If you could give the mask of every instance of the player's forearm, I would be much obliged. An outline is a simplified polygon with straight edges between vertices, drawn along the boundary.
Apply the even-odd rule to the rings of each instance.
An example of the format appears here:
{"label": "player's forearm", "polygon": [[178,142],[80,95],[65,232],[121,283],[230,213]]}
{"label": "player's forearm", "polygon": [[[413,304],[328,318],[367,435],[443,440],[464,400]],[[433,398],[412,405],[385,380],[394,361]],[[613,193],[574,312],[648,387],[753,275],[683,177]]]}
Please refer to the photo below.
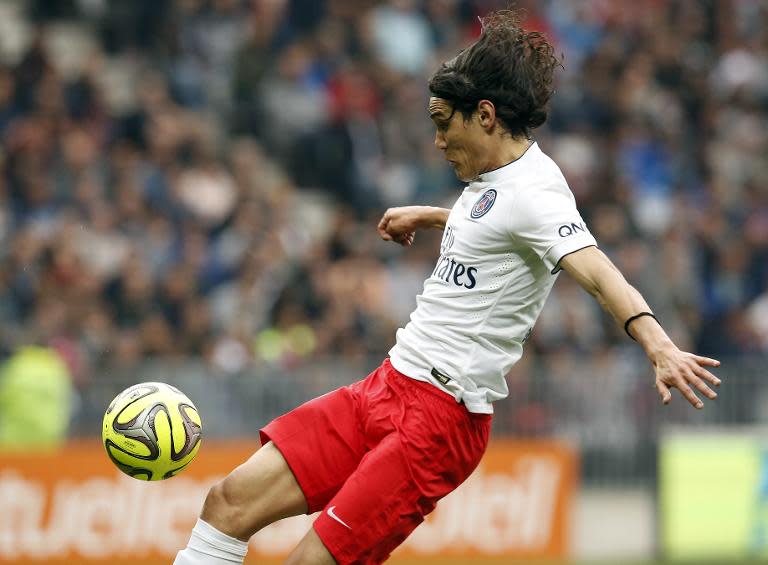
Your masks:
{"label": "player's forearm", "polygon": [[[598,301],[612,316],[620,327],[624,329],[626,321],[642,312],[652,312],[650,307],[640,293],[624,279],[624,278],[617,270],[613,270],[604,276],[595,289],[595,296]],[[628,325],[627,330],[643,348],[652,361],[662,351],[670,347],[675,347],[672,341],[658,322],[652,316],[643,316],[635,319]]]}
{"label": "player's forearm", "polygon": [[450,212],[449,209],[428,206],[424,206],[423,209],[422,219],[424,228],[429,228],[444,229],[447,223]]}
{"label": "player's forearm", "polygon": [[651,316],[635,317],[639,314],[652,311],[640,293],[628,283],[622,274],[604,254],[595,247],[588,247],[563,257],[560,262],[560,266],[573,276],[579,284],[597,300],[606,311],[610,313],[622,330],[631,318],[636,317],[626,326],[627,331],[644,349],[651,360],[655,363],[659,355],[676,347],[657,321]]}

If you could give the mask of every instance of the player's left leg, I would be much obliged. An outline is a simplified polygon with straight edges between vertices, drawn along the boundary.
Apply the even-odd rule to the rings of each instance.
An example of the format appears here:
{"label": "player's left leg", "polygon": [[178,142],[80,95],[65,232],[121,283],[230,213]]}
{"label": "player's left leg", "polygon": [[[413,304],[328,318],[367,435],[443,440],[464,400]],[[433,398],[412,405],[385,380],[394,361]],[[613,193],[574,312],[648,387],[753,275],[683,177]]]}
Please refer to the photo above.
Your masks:
{"label": "player's left leg", "polygon": [[[377,565],[383,563],[394,549],[400,545],[434,508],[438,500],[452,491],[468,477],[478,464],[487,445],[491,421],[491,415],[470,413],[450,396],[428,384],[408,378],[385,364],[384,369],[386,388],[373,395],[368,395],[360,406],[366,415],[365,427],[369,441],[380,438],[362,458],[357,468],[325,506],[313,525],[314,535],[308,535],[296,550],[296,559],[292,565],[316,562],[299,560],[305,554],[324,555],[318,547],[316,536],[339,565]],[[316,561],[324,565],[330,561]]]}
{"label": "player's left leg", "polygon": [[[468,452],[469,458],[458,461],[451,454],[437,446],[438,438],[434,438],[435,447],[424,444],[419,445],[429,463],[419,469],[420,462],[406,445],[410,439],[395,431],[364,457],[357,471],[351,475],[313,524],[314,533],[339,565],[378,565],[387,560],[391,552],[402,543],[434,508],[439,499],[451,492],[468,476],[481,457],[484,446],[480,441]],[[302,556],[310,551],[318,551],[315,536],[306,536],[297,550],[297,555]],[[304,565],[305,561],[290,562]],[[325,565],[331,561],[317,561]]]}
{"label": "player's left leg", "polygon": [[320,539],[315,530],[311,528],[296,548],[292,551],[284,565],[337,565],[336,561]]}

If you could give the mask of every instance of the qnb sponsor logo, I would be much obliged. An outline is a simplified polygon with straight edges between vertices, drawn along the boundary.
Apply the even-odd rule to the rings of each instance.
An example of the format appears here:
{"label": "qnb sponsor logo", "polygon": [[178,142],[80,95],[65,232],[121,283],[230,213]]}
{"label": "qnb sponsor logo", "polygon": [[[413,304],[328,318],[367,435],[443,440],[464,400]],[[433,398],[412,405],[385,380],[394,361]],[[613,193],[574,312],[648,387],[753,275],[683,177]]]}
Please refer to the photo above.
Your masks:
{"label": "qnb sponsor logo", "polygon": [[582,232],[586,233],[586,228],[583,222],[576,223],[572,222],[573,223],[560,225],[557,232],[560,237],[568,237],[577,233]]}
{"label": "qnb sponsor logo", "polygon": [[472,266],[467,266],[445,255],[441,255],[438,259],[437,264],[432,274],[445,282],[470,289],[474,288],[477,283],[476,274],[477,276],[477,268]]}

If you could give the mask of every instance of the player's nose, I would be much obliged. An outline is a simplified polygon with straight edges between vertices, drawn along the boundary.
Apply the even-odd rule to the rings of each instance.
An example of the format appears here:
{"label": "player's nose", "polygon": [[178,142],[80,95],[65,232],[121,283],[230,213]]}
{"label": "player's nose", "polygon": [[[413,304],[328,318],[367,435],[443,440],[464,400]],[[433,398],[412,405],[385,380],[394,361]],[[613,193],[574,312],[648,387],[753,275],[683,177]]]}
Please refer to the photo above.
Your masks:
{"label": "player's nose", "polygon": [[442,151],[443,151],[447,148],[447,144],[445,140],[444,136],[441,135],[440,132],[436,132],[435,137],[434,143],[437,148]]}

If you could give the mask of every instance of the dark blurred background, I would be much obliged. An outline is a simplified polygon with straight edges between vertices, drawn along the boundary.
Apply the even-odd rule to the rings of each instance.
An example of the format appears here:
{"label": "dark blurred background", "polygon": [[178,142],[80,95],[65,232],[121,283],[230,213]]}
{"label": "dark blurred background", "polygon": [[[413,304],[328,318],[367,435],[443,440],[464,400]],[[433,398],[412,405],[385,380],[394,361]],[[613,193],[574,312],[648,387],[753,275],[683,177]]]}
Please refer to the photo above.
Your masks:
{"label": "dark blurred background", "polygon": [[[116,394],[133,383],[155,380],[175,384],[195,402],[202,416],[208,450],[223,438],[255,438],[259,426],[303,401],[359,378],[382,362],[437,259],[440,233],[419,233],[409,249],[379,240],[375,225],[388,206],[423,204],[450,207],[463,189],[433,143],[435,130],[427,115],[427,80],[438,66],[480,35],[480,17],[508,2],[471,0],[0,0],[0,499],[11,508],[0,528],[0,554],[27,542],[30,554],[61,546],[55,525],[38,527],[42,483],[11,464],[7,449],[64,446],[49,462],[66,459],[69,439],[90,438],[94,457],[103,457],[98,441],[104,410]],[[525,27],[545,32],[563,57],[548,122],[534,133],[542,149],[558,162],[599,245],[646,298],[680,348],[721,359],[719,398],[696,412],[677,394],[669,407],[661,408],[646,355],[570,277],[560,276],[521,359],[508,376],[510,398],[496,404],[493,439],[535,438],[545,445],[567,445],[579,457],[579,488],[560,496],[569,524],[568,556],[583,559],[670,556],[766,558],[768,550],[768,118],[768,2],[755,0],[518,0],[528,14]],[[509,516],[540,515],[546,536],[553,520],[531,494],[535,489],[510,465]],[[195,498],[170,496],[186,479],[175,479],[149,509],[190,500],[189,518],[199,509]],[[50,486],[51,505],[80,493],[66,477]],[[109,515],[116,504],[111,484],[84,471],[83,479],[106,487]],[[503,542],[525,537],[508,521],[509,536],[496,535],[496,522],[485,534]],[[98,514],[84,512],[107,546],[113,545]],[[153,533],[140,547],[169,539],[165,523]]]}
{"label": "dark blurred background", "polygon": [[[55,349],[65,361],[75,395],[73,434],[97,434],[99,413],[119,387],[154,376],[230,383],[232,393],[209,417],[220,434],[253,433],[253,417],[260,421],[378,363],[392,345],[396,328],[404,325],[437,255],[439,233],[419,233],[414,247],[406,250],[379,240],[375,226],[386,207],[416,203],[450,206],[462,187],[433,145],[434,131],[426,113],[427,79],[437,66],[479,35],[479,16],[503,4],[480,0],[32,0],[0,2],[0,354],[7,359],[29,344]],[[693,414],[679,398],[660,415],[650,366],[639,349],[570,278],[561,276],[522,358],[509,376],[511,395],[497,417],[498,433],[566,436],[584,447],[587,478],[600,474],[604,460],[616,459],[620,476],[652,477],[655,427],[664,421],[761,422],[764,391],[759,381],[768,348],[768,11],[764,1],[629,1],[518,1],[528,11],[527,28],[545,31],[564,58],[548,122],[534,134],[542,147],[560,165],[600,246],[644,295],[680,347],[723,359],[722,375],[751,381],[728,392],[705,414]],[[321,365],[332,380],[312,381]]]}

